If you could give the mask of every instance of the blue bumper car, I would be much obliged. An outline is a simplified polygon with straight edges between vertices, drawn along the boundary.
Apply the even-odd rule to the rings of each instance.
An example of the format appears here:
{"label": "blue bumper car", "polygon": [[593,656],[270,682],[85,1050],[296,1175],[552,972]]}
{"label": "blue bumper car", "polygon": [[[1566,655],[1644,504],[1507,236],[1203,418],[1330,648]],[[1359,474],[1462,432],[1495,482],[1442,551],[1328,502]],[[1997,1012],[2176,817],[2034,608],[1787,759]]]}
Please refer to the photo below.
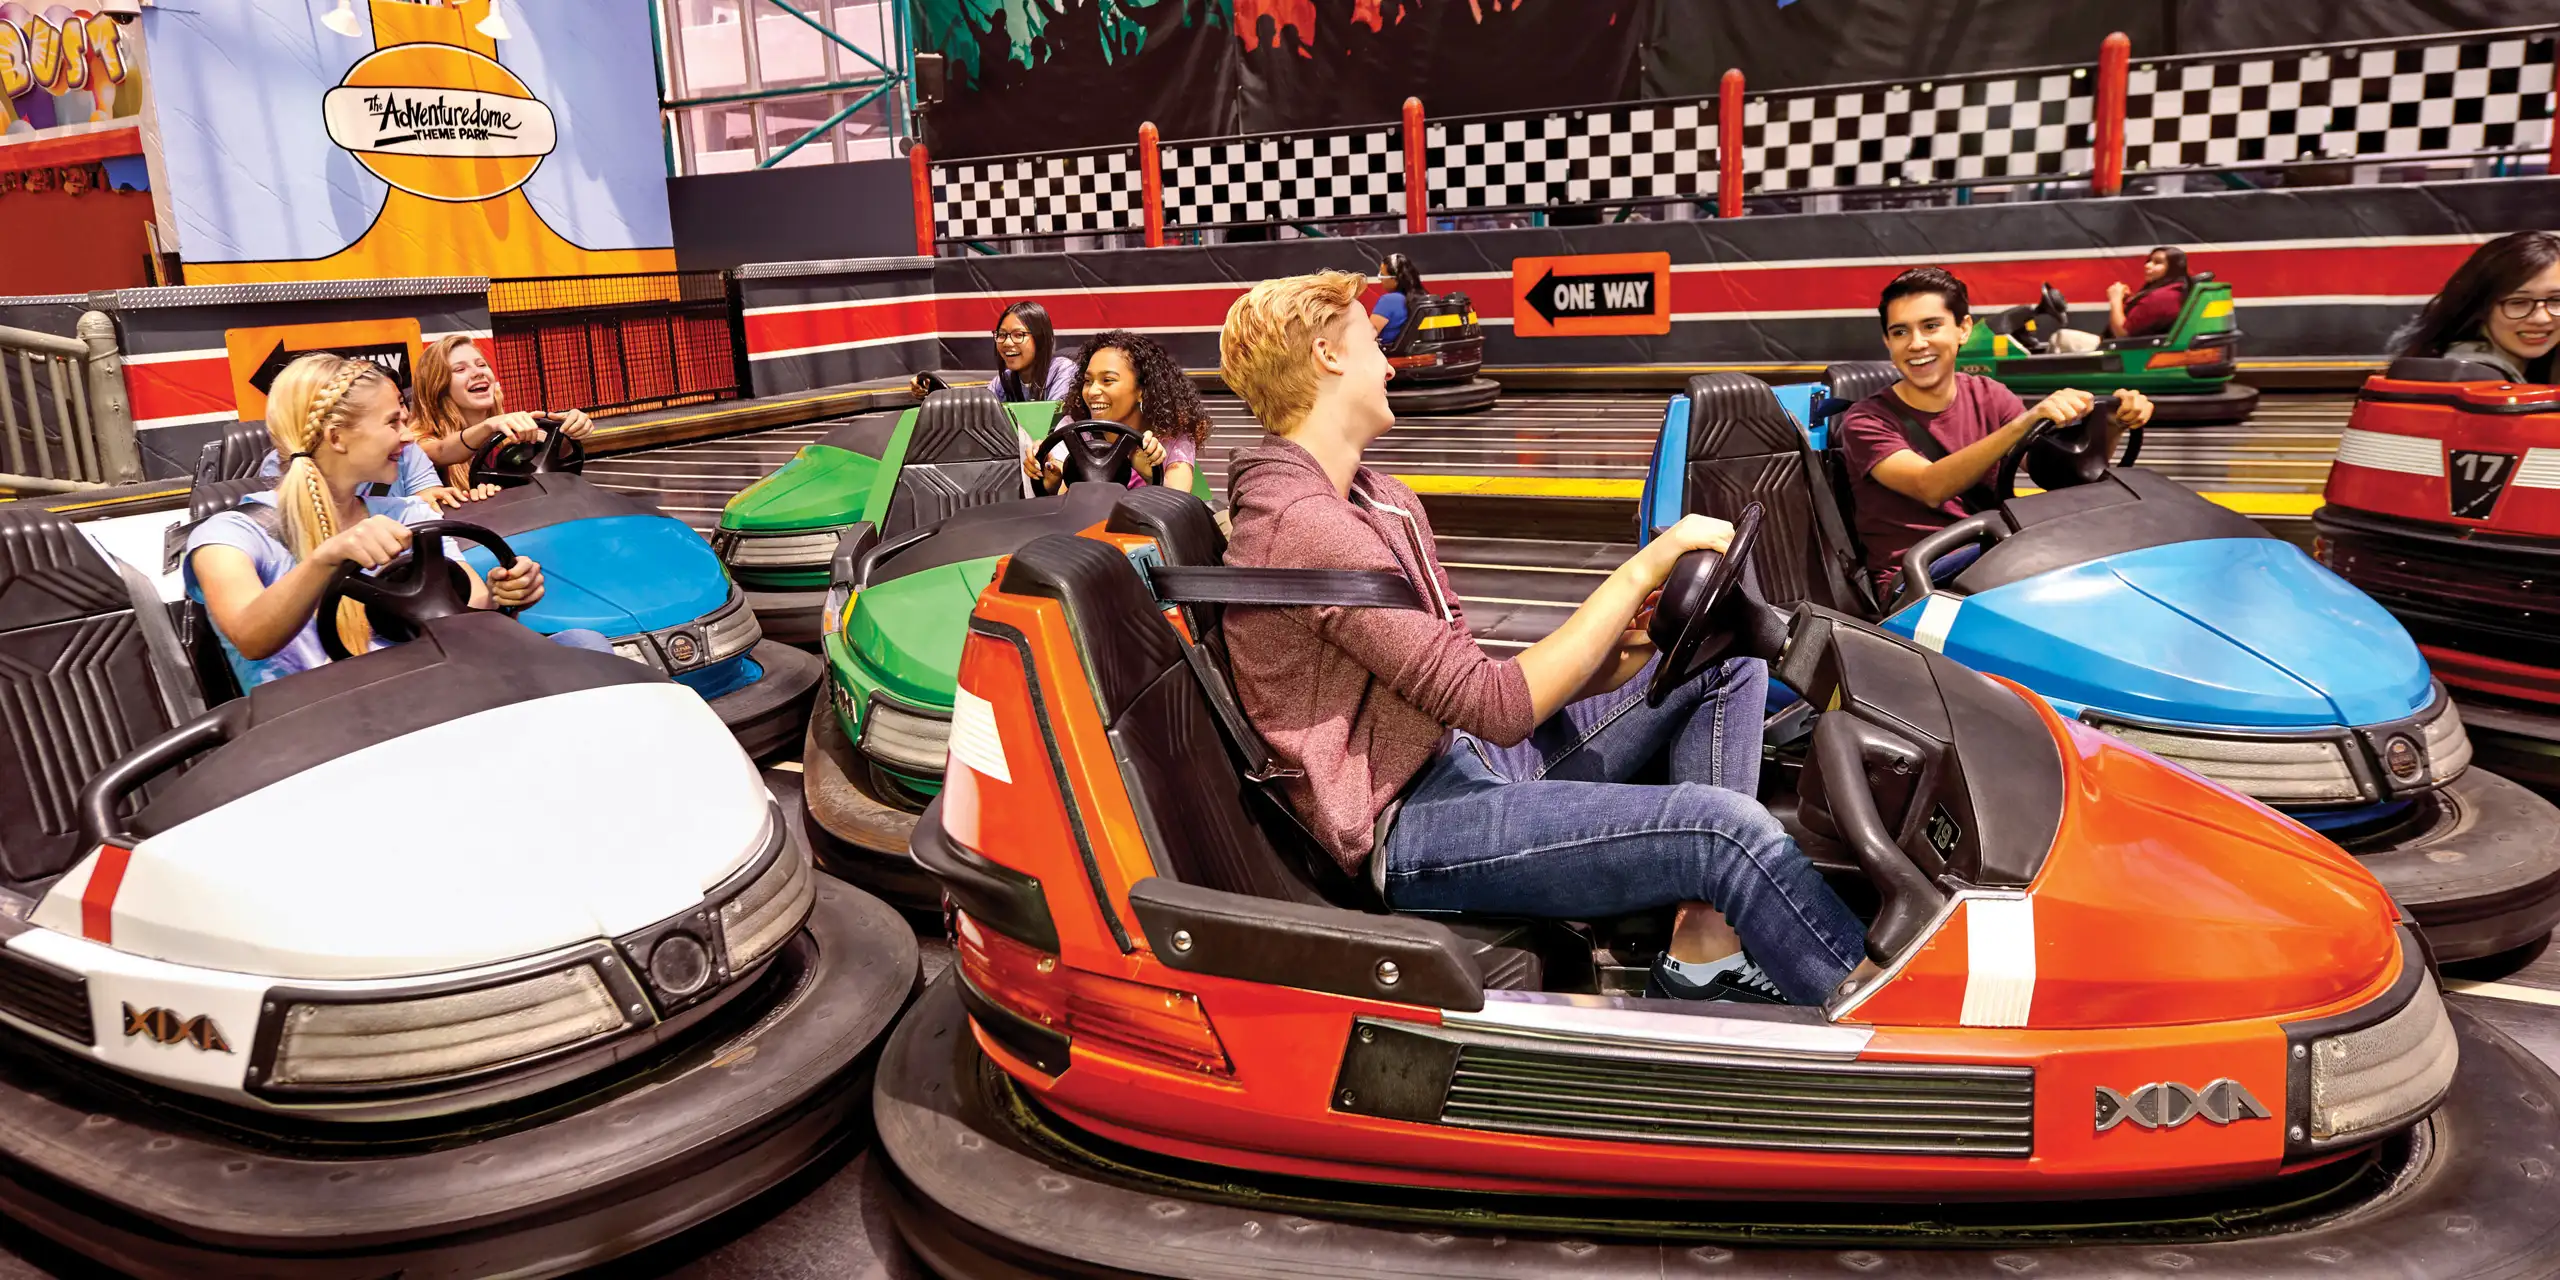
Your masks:
{"label": "blue bumper car", "polygon": [[[2476,767],[2460,715],[2405,630],[2386,611],[2292,544],[2144,468],[2108,463],[2098,420],[2034,432],[2003,463],[1994,487],[2006,499],[1924,539],[1907,553],[1892,599],[1880,599],[1863,569],[1845,457],[1829,437],[1832,416],[1897,379],[1889,364],[1835,365],[1823,383],[1773,388],[1743,374],[1702,375],[1668,405],[1641,501],[1639,533],[1649,536],[1690,510],[1727,515],[1756,500],[1768,511],[1756,570],[1771,601],[1811,602],[1861,616],[1979,670],[2018,682],[2069,715],[2283,811],[2354,853],[2419,921],[2441,960],[2502,952],[2544,938],[2560,920],[2560,810],[2521,786]],[[1930,839],[1923,814],[1905,840]]]}
{"label": "blue bumper car", "polygon": [[[460,512],[543,566],[546,594],[519,619],[543,635],[580,627],[610,636],[616,654],[667,674],[707,700],[752,757],[766,761],[797,745],[824,666],[815,655],[765,638],[755,615],[707,542],[691,528],[638,499],[590,484],[580,475],[585,451],[579,442],[555,431],[540,443],[492,442],[473,462],[470,479],[505,490]],[[465,557],[483,575],[496,565],[488,551],[474,548]]]}

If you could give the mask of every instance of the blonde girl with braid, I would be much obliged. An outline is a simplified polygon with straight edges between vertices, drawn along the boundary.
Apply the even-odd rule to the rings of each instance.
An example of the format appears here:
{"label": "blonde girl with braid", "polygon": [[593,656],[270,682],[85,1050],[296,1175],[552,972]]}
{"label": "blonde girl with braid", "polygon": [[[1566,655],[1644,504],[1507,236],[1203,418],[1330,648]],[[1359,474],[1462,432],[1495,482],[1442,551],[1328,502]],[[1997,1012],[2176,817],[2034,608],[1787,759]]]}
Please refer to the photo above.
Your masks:
{"label": "blonde girl with braid", "polygon": [[[248,495],[239,506],[208,518],[191,530],[183,563],[185,587],[213,621],[242,690],[327,662],[313,618],[327,583],[341,562],[351,561],[371,571],[399,556],[411,543],[410,525],[438,518],[434,508],[414,497],[366,497],[368,487],[395,481],[407,417],[397,390],[378,365],[317,352],[297,359],[280,374],[269,395],[268,428],[283,468],[276,490]],[[540,600],[545,587],[539,566],[527,558],[481,577],[471,573],[473,607],[527,607]],[[360,607],[349,603],[329,620],[350,652],[364,653],[373,643]],[[610,649],[602,636],[570,632],[554,638],[581,647]]]}
{"label": "blonde girl with braid", "polygon": [[[514,442],[543,440],[546,429],[531,413],[505,411],[503,390],[484,351],[467,335],[448,335],[427,346],[418,362],[415,384],[418,417],[412,433],[419,447],[443,470],[451,485],[467,489],[470,460],[501,434]],[[557,428],[572,438],[585,438],[592,429],[592,422],[582,411],[570,410],[559,417]]]}

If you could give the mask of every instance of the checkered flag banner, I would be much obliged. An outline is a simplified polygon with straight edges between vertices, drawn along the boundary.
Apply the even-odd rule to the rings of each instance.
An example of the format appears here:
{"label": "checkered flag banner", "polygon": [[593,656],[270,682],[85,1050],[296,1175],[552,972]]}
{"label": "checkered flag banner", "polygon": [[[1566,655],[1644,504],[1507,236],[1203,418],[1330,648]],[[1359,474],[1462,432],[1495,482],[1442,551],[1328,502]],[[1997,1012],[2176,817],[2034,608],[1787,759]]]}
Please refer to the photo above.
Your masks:
{"label": "checkered flag banner", "polygon": [[1597,108],[1568,112],[1428,123],[1425,165],[1433,212],[1441,213],[1712,196],[1717,180],[1716,106],[1712,99]]}
{"label": "checkered flag banner", "polygon": [[1280,135],[1162,144],[1160,150],[1165,222],[1170,228],[1398,217],[1405,211],[1401,125],[1389,125],[1327,134]]}
{"label": "checkered flag banner", "polygon": [[935,164],[935,216],[941,238],[962,241],[1038,235],[1080,234],[1142,230],[1144,223],[1142,185],[1135,147]]}
{"label": "checkered flag banner", "polygon": [[1880,187],[2004,179],[2030,181],[2085,175],[2091,170],[2095,68],[2071,67],[1907,86],[1886,84],[1777,93],[1745,99],[1742,138],[1746,190],[1768,192]]}
{"label": "checkered flag banner", "polygon": [[2544,150],[2549,142],[2551,93],[2554,81],[2554,31],[2493,32],[2434,43],[2401,42],[2364,49],[2267,51],[2225,59],[2137,64],[2127,76],[2126,170],[2215,168],[2316,158],[2375,160]]}

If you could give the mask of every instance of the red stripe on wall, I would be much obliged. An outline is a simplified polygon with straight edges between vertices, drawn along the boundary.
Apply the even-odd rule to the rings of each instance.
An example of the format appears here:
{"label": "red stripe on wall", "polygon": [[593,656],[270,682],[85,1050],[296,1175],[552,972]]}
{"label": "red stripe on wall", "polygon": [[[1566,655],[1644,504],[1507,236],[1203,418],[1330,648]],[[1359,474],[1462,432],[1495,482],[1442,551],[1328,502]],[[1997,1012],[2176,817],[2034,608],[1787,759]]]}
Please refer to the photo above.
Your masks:
{"label": "red stripe on wall", "polygon": [[[2199,253],[2190,265],[2232,285],[2238,302],[2336,296],[2398,298],[2431,294],[2473,249],[2469,244],[2360,247],[2226,248]],[[1899,270],[1929,261],[1924,254],[1906,260],[1747,269],[1705,265],[1675,266],[1671,294],[1674,313],[1747,317],[1763,313],[1866,309]],[[749,351],[756,354],[989,328],[999,295],[992,294],[860,301],[802,311],[749,315],[746,320]],[[1082,332],[1117,327],[1144,331],[1217,326],[1248,285],[1223,282],[1188,287],[1104,288],[1017,295],[1042,301],[1061,331]],[[2098,307],[2110,282],[2138,283],[2147,247],[2104,257],[2015,259],[1955,263],[1950,269],[1968,284],[1978,311],[2034,301],[2043,283],[2052,282],[2077,307]],[[1456,282],[1486,320],[1508,320],[1514,311],[1511,289],[1499,279]]]}
{"label": "red stripe on wall", "polygon": [[139,422],[172,417],[234,412],[236,408],[228,356],[216,356],[199,359],[125,365],[124,372],[132,416]]}
{"label": "red stripe on wall", "polygon": [[101,845],[81,899],[83,937],[102,944],[112,944],[112,911],[132,855],[128,849]]}

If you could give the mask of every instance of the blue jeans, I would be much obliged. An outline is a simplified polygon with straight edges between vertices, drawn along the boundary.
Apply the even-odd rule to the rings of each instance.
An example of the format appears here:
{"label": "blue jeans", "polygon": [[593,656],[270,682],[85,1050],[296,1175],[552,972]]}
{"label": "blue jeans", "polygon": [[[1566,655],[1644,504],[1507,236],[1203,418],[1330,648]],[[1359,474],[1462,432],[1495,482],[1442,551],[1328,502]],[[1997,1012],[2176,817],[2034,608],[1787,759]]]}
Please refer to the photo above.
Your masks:
{"label": "blue jeans", "polygon": [[612,654],[613,648],[610,639],[598,631],[584,628],[572,628],[551,634],[548,638],[557,645],[597,652]]}
{"label": "blue jeans", "polygon": [[[1683,686],[1658,709],[1643,705],[1652,665],[1620,689],[1570,704],[1515,747],[1499,748],[1463,733],[1424,769],[1385,836],[1387,898],[1394,908],[1596,920],[1696,899],[1716,906],[1741,936],[1750,954],[1794,1003],[1814,1005],[1826,1001],[1862,957],[1864,929],[1756,796],[1767,673],[1761,660],[1736,657]],[[1626,782],[1650,761],[1668,753],[1669,786]]]}

